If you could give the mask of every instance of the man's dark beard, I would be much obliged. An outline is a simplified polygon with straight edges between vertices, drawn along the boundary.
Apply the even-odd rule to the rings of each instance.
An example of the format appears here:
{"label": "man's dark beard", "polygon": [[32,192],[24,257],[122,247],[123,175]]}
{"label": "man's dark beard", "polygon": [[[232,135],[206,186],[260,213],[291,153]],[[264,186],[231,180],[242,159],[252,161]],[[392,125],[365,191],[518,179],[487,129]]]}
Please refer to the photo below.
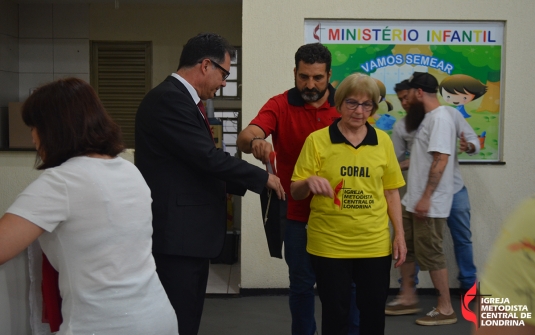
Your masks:
{"label": "man's dark beard", "polygon": [[411,103],[409,109],[405,118],[405,124],[407,132],[410,133],[413,131],[417,130],[423,120],[425,116],[425,110],[424,106],[422,102],[418,101],[414,103]]}
{"label": "man's dark beard", "polygon": [[320,92],[317,88],[309,89],[305,87],[304,89],[300,91],[301,96],[305,102],[310,103],[315,102],[321,99],[325,94],[328,88]]}

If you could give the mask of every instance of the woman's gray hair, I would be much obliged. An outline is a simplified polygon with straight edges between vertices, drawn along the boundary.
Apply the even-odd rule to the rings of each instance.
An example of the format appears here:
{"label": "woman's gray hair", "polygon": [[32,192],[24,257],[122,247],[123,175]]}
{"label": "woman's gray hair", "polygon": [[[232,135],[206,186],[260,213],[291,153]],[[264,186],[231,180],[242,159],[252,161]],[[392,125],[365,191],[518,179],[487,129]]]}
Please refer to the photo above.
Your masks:
{"label": "woman's gray hair", "polygon": [[336,89],[334,100],[337,110],[340,111],[341,105],[348,96],[353,95],[360,95],[358,94],[367,95],[372,101],[374,106],[370,115],[373,115],[377,110],[379,101],[381,98],[380,91],[374,79],[367,75],[360,73],[354,73],[345,78]]}

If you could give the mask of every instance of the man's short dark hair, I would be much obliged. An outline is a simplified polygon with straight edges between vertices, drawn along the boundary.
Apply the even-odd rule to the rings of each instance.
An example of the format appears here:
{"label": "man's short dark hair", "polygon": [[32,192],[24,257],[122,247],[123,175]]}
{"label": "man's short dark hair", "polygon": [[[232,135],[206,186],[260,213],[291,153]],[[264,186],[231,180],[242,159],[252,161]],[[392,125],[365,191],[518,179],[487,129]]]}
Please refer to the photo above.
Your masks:
{"label": "man's short dark hair", "polygon": [[407,79],[405,80],[404,80],[399,83],[395,84],[394,89],[395,92],[397,93],[404,90],[408,90],[412,87],[409,84]]}
{"label": "man's short dark hair", "polygon": [[331,54],[329,50],[323,45],[319,43],[312,44],[307,44],[300,47],[297,51],[295,55],[295,66],[297,70],[298,68],[299,62],[302,61],[307,64],[321,63],[326,65],[326,72],[328,73],[331,68]]}
{"label": "man's short dark hair", "polygon": [[178,69],[193,67],[204,59],[208,58],[220,64],[224,62],[226,53],[230,55],[231,60],[235,59],[236,55],[236,49],[228,43],[228,41],[223,37],[214,33],[202,33],[188,40],[182,51],[179,63]]}

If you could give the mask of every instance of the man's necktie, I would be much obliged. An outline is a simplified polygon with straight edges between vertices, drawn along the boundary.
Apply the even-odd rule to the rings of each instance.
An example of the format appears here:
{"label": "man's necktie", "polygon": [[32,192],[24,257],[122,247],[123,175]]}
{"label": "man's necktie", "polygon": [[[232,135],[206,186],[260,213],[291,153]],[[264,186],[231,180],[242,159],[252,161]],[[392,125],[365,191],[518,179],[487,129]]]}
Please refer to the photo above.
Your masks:
{"label": "man's necktie", "polygon": [[213,140],[214,140],[212,132],[208,119],[204,104],[203,103],[201,99],[197,105],[202,114],[203,115],[206,126]]}

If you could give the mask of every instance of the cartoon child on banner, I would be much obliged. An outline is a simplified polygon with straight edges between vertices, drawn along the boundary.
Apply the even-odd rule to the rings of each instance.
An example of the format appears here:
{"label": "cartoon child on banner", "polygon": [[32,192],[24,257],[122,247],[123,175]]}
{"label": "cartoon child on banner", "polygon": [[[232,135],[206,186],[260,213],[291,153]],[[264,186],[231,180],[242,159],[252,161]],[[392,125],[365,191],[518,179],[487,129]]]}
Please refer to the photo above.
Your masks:
{"label": "cartoon child on banner", "polygon": [[[380,114],[380,115],[376,113],[368,118],[368,122],[373,125],[374,123],[377,128],[386,131],[392,129],[394,124],[396,120],[393,116],[386,114]],[[379,103],[384,101],[387,105],[387,111],[389,112],[393,110],[393,106],[386,98],[386,88],[384,84],[379,80],[377,78],[373,78],[378,86],[380,93],[380,99]]]}
{"label": "cartoon child on banner", "polygon": [[454,105],[457,110],[462,114],[465,119],[471,117],[466,111],[464,105],[484,95],[487,91],[487,86],[482,84],[479,80],[464,74],[456,74],[446,78],[439,84],[439,91],[443,98],[446,102]]}

